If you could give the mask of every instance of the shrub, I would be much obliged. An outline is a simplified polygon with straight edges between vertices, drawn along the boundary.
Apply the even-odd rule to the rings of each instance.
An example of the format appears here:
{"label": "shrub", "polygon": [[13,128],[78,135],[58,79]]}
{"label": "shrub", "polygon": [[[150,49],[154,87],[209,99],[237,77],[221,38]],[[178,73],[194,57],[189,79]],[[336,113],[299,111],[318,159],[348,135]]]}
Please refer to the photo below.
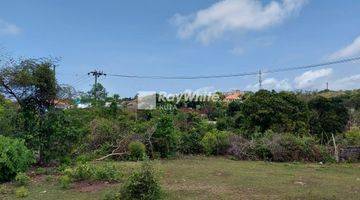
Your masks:
{"label": "shrub", "polygon": [[229,147],[227,150],[227,154],[231,155],[238,159],[243,160],[248,160],[246,159],[253,160],[257,158],[255,151],[254,152],[255,146],[255,142],[252,140],[247,140],[246,138],[236,135],[232,135],[231,137],[230,135],[229,142],[230,142]]}
{"label": "shrub", "polygon": [[31,151],[27,149],[23,141],[17,139],[13,139],[0,135],[0,153],[1,151],[0,158],[0,182],[9,181],[15,177],[17,173],[26,171],[28,168],[34,161],[33,155]]}
{"label": "shrub", "polygon": [[[86,131],[77,126],[80,122],[81,124],[81,120],[68,115],[65,111],[61,110],[56,110],[50,109],[46,113],[41,125],[39,134],[34,134],[34,140],[32,143],[39,144],[40,152],[39,160],[42,164],[47,163],[67,163],[71,162],[70,157],[79,142],[83,137],[86,133]],[[37,142],[35,139],[39,139]],[[39,135],[39,138],[36,136]]]}
{"label": "shrub", "polygon": [[189,114],[188,117],[183,120],[183,124],[180,128],[180,139],[179,150],[181,153],[188,154],[198,154],[203,152],[203,149],[201,144],[201,140],[207,131],[213,127],[209,126],[208,122],[203,121],[200,117],[193,117],[195,116]]}
{"label": "shrub", "polygon": [[85,180],[92,180],[94,176],[94,167],[87,164],[80,164],[80,165],[76,167],[71,176],[74,180],[78,181]]}
{"label": "shrub", "polygon": [[38,167],[35,171],[35,173],[39,175],[46,174],[48,173],[46,169],[41,167]]}
{"label": "shrub", "polygon": [[28,196],[29,194],[28,188],[27,190],[24,186],[22,186],[20,187],[15,190],[15,194],[17,198],[24,198]]}
{"label": "shrub", "polygon": [[121,176],[120,172],[116,169],[115,165],[105,164],[107,165],[99,166],[95,167],[94,170],[94,178],[95,180],[110,181],[118,181],[121,177]]}
{"label": "shrub", "polygon": [[331,134],[341,133],[345,130],[348,123],[349,118],[349,114],[347,108],[346,108],[342,99],[337,97],[327,98],[319,96],[319,97],[313,99],[308,103],[309,107],[312,111],[309,123],[310,125],[310,133],[316,136],[320,139],[321,143],[324,144],[331,140]]}
{"label": "shrub", "polygon": [[352,146],[360,146],[360,128],[356,127],[357,128],[353,128],[345,133],[345,137],[347,144],[347,145]]}
{"label": "shrub", "polygon": [[[90,122],[91,135],[90,136],[90,149],[95,150],[93,149],[97,149],[101,147],[103,151],[108,149],[105,148],[108,147],[115,146],[118,139],[130,134],[133,124],[126,118],[121,119],[123,120],[108,119],[104,118],[96,118]],[[107,152],[103,152],[104,154],[109,153]]]}
{"label": "shrub", "polygon": [[239,127],[245,131],[247,136],[252,137],[251,133],[255,133],[258,131],[263,133],[269,129],[280,132],[288,132],[300,134],[309,132],[309,127],[303,126],[308,124],[309,116],[309,110],[307,104],[299,99],[297,97],[294,93],[286,92],[279,92],[263,90],[259,90],[259,91],[245,99],[235,110],[240,110],[240,112],[236,112],[235,127]]}
{"label": "shrub", "polygon": [[20,186],[28,185],[30,181],[30,177],[28,176],[24,173],[21,172],[17,174],[15,178],[16,184]]}
{"label": "shrub", "polygon": [[203,137],[205,133],[198,131],[194,130],[192,131],[186,132],[182,132],[180,136],[180,141],[179,150],[181,153],[188,154],[196,154],[204,152],[201,144],[201,140]]}
{"label": "shrub", "polygon": [[118,192],[112,191],[108,191],[103,195],[102,200],[120,200],[121,194]]}
{"label": "shrub", "polygon": [[59,184],[61,188],[65,189],[69,189],[70,187],[71,182],[71,178],[67,175],[64,175],[60,177],[59,180]]}
{"label": "shrub", "polygon": [[70,168],[66,168],[63,172],[64,174],[70,177],[72,177],[74,172],[74,170]]}
{"label": "shrub", "polygon": [[271,138],[264,142],[269,150],[270,150],[271,154],[270,160],[283,162],[288,161],[322,161],[320,150],[316,143],[315,139],[311,137],[300,137],[290,134],[274,134]]}
{"label": "shrub", "polygon": [[161,199],[161,189],[159,184],[157,180],[154,175],[154,172],[152,168],[149,163],[145,163],[139,171],[134,172],[123,186],[123,187],[121,191],[121,199],[130,200],[156,200]]}
{"label": "shrub", "polygon": [[49,175],[48,174],[45,178],[45,181],[48,182],[52,182],[54,180],[53,176]]}
{"label": "shrub", "polygon": [[67,168],[69,169],[64,170],[64,175],[70,177],[73,181],[89,180],[114,181],[118,181],[121,177],[121,173],[118,171],[114,165],[107,164],[103,165],[97,166],[86,164],[81,164],[74,169]]}
{"label": "shrub", "polygon": [[165,116],[161,117],[157,122],[157,128],[155,132],[152,136],[152,142],[154,151],[160,154],[161,157],[170,157],[175,155],[177,151],[179,136],[178,138],[179,135],[175,128],[173,124],[173,121],[171,117],[165,115]]}
{"label": "shrub", "polygon": [[206,133],[201,141],[202,147],[203,145],[204,150],[207,155],[215,155],[224,154],[227,149],[229,145],[229,136],[228,132],[213,130],[213,131]]}
{"label": "shrub", "polygon": [[138,141],[132,141],[128,146],[129,152],[130,150],[130,157],[131,159],[136,161],[141,160],[143,160],[146,155],[146,149],[144,144]]}

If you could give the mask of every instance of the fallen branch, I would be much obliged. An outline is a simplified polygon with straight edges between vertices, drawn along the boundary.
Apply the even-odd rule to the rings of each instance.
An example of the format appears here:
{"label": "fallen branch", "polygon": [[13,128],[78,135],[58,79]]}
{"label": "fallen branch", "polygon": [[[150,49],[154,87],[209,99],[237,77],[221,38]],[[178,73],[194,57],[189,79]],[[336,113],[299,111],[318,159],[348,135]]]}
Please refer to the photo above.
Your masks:
{"label": "fallen branch", "polygon": [[127,153],[129,152],[126,152],[122,153],[112,153],[97,159],[94,161],[100,161],[112,156],[121,156],[129,154]]}

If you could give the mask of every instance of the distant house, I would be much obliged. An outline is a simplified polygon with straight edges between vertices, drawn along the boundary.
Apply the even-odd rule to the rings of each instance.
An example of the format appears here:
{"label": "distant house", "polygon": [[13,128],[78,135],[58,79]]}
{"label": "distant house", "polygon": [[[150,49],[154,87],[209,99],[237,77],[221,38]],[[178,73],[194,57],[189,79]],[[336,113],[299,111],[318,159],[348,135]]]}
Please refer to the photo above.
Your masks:
{"label": "distant house", "polygon": [[244,93],[238,90],[234,90],[236,91],[228,92],[224,93],[225,96],[224,101],[227,102],[231,102],[236,100],[240,100]]}
{"label": "distant house", "polygon": [[136,111],[138,107],[137,100],[138,99],[130,99],[122,101],[121,106],[126,109],[130,111]]}
{"label": "distant house", "polygon": [[55,108],[60,109],[68,109],[72,107],[72,106],[69,101],[65,100],[61,100],[58,99],[54,100],[54,102]]}

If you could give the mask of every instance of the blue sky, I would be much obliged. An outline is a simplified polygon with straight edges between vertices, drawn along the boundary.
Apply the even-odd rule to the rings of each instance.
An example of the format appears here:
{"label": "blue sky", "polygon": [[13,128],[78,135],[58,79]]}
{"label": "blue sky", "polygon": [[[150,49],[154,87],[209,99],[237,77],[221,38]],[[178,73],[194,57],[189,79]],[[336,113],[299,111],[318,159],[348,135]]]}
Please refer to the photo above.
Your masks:
{"label": "blue sky", "polygon": [[[71,1],[59,0],[50,1],[0,0],[0,49],[14,57],[62,57],[56,74],[61,83],[74,83],[78,90],[88,90],[93,82],[91,77],[78,80],[91,70],[98,69],[110,74],[162,75],[166,76],[187,75],[208,75],[238,73],[304,65],[360,55],[360,2],[353,0],[328,0],[324,1],[306,0],[225,0],[221,1],[207,0],[196,1],[190,0],[121,0],[94,1],[84,0]],[[264,87],[268,89],[287,90],[303,89],[308,90],[323,89],[328,81],[331,89],[351,89],[360,87],[360,71],[359,62],[326,67],[322,69],[303,70],[264,75]],[[185,80],[159,80],[127,79],[108,76],[99,80],[110,93],[117,93],[123,96],[132,96],[138,91],[155,91],[178,92],[188,89],[195,90],[220,90],[227,91],[232,89],[257,90],[257,77],[241,77],[225,79]]]}

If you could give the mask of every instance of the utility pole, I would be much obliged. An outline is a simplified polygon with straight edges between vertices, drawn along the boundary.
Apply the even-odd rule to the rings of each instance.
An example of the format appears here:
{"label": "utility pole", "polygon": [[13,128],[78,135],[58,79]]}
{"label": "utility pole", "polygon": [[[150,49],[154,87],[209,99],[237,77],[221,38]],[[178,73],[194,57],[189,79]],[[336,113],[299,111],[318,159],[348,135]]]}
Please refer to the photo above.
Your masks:
{"label": "utility pole", "polygon": [[329,90],[329,84],[330,83],[326,82],[326,90]]}
{"label": "utility pole", "polygon": [[259,75],[258,73],[259,78],[258,76],[259,80],[259,90],[263,89],[262,88],[262,72],[263,71],[259,70]]}
{"label": "utility pole", "polygon": [[106,75],[103,71],[99,71],[95,70],[88,73],[88,75],[90,75],[94,76],[94,96],[96,100],[97,98],[97,86],[98,78],[101,76],[106,76]]}

